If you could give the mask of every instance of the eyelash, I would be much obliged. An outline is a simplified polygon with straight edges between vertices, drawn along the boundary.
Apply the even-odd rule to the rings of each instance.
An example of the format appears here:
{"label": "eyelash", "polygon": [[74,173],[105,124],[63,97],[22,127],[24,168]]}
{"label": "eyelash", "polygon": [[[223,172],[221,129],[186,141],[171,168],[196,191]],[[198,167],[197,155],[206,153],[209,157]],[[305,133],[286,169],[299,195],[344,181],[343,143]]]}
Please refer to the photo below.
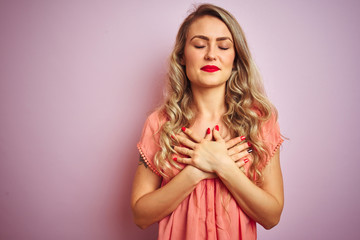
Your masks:
{"label": "eyelash", "polygon": [[[206,46],[195,46],[195,48],[200,49],[204,48]],[[219,47],[219,49],[223,50],[227,50],[230,48],[223,47]]]}

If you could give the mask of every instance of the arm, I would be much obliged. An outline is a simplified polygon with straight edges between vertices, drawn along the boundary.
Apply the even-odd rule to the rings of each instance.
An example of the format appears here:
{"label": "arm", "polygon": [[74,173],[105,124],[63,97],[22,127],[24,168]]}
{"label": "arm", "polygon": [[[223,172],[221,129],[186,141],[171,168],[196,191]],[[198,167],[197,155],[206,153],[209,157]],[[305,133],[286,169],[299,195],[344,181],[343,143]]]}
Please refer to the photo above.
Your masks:
{"label": "arm", "polygon": [[232,161],[226,161],[226,164],[219,165],[216,172],[219,177],[231,193],[243,211],[250,217],[260,224],[266,229],[270,229],[275,226],[279,222],[284,203],[282,175],[280,167],[279,154],[278,150],[269,163],[262,172],[264,177],[263,185],[261,188],[252,183],[243,172],[236,167]]}
{"label": "arm", "polygon": [[146,165],[142,164],[137,167],[134,180],[131,200],[131,204],[134,220],[139,227],[143,229],[171,214],[176,208],[193,190],[202,179],[214,177],[212,174],[202,172],[202,171],[192,166],[187,166],[169,182],[164,186],[160,188],[162,178],[153,173]]}
{"label": "arm", "polygon": [[[249,216],[267,229],[269,229],[276,225],[279,221],[283,206],[283,186],[279,158],[279,152],[277,152],[263,171],[264,179],[264,183],[261,188],[252,183],[248,178],[239,168],[235,161],[228,155],[227,148],[225,141],[221,137],[218,130],[214,130],[213,134],[216,141],[210,141],[202,140],[195,143],[184,138],[180,138],[181,142],[188,148],[179,147],[175,147],[175,150],[185,155],[189,156],[189,158],[180,158],[178,161],[185,164],[190,164],[204,171],[217,173],[216,174],[226,186],[242,210]],[[185,133],[193,139],[192,132],[186,128]]]}

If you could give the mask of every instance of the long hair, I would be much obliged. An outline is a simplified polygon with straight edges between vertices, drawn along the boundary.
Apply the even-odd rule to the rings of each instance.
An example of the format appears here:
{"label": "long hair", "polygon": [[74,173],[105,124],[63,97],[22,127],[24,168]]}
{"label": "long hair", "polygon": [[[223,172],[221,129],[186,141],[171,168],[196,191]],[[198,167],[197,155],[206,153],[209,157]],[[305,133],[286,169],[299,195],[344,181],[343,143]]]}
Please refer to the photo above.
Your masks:
{"label": "long hair", "polygon": [[178,32],[174,48],[170,56],[167,87],[164,104],[160,108],[166,119],[159,132],[160,136],[160,143],[161,150],[157,152],[154,159],[154,163],[157,169],[163,177],[167,177],[167,170],[173,167],[180,169],[181,167],[172,159],[171,155],[175,153],[171,146],[176,145],[171,136],[179,132],[182,126],[189,127],[194,121],[195,116],[191,106],[193,99],[190,83],[186,75],[185,68],[181,63],[184,56],[184,50],[188,31],[191,24],[199,18],[206,15],[216,17],[226,24],[233,38],[235,53],[234,67],[226,85],[225,100],[227,111],[222,117],[223,122],[229,130],[232,137],[239,136],[246,136],[247,141],[253,145],[253,163],[249,169],[248,176],[251,180],[257,184],[261,184],[262,180],[260,170],[270,155],[269,150],[261,140],[261,124],[270,118],[271,114],[277,115],[276,109],[272,105],[266,96],[258,70],[251,56],[244,33],[237,21],[230,13],[219,7],[209,4],[204,4],[199,6],[191,13],[188,16],[181,25]]}

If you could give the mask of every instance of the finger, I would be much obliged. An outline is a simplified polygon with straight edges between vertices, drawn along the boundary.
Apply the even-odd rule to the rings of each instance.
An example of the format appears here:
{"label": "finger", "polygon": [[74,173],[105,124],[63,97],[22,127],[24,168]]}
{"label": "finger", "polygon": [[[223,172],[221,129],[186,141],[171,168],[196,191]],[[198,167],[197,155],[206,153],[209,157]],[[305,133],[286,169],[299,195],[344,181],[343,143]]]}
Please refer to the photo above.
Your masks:
{"label": "finger", "polygon": [[239,168],[244,166],[248,161],[249,163],[249,159],[248,158],[244,158],[244,159],[237,161],[236,164]]}
{"label": "finger", "polygon": [[186,156],[192,157],[193,155],[193,150],[183,147],[175,146],[174,149],[176,152]]}
{"label": "finger", "polygon": [[237,144],[244,140],[246,138],[243,136],[239,137],[236,137],[231,139],[226,142],[226,146],[228,149],[233,147]]}
{"label": "finger", "polygon": [[211,140],[212,138],[212,134],[210,128],[207,128],[205,139],[207,140]]}
{"label": "finger", "polygon": [[223,140],[223,139],[220,134],[219,129],[219,125],[216,125],[214,129],[213,130],[213,134],[215,141],[218,141]]}
{"label": "finger", "polygon": [[173,160],[179,163],[186,164],[191,164],[191,158],[184,158],[178,157],[174,157]]}
{"label": "finger", "polygon": [[195,143],[186,137],[179,135],[177,135],[178,142],[189,148],[194,149],[196,145],[196,143]]}
{"label": "finger", "polygon": [[232,139],[230,139],[230,140],[226,142],[226,147],[227,145],[228,149],[245,140],[246,139],[245,136],[239,136],[241,137],[236,137]]}
{"label": "finger", "polygon": [[247,158],[249,157],[249,153],[246,151],[242,151],[242,152],[234,154],[230,156],[232,160],[236,162],[246,157]]}
{"label": "finger", "polygon": [[238,153],[247,149],[249,149],[249,145],[246,141],[245,143],[240,144],[229,149],[228,150],[228,155],[230,155],[230,156],[236,153]]}
{"label": "finger", "polygon": [[201,140],[201,138],[197,136],[190,129],[185,127],[182,127],[181,129],[183,132],[197,143],[199,143]]}

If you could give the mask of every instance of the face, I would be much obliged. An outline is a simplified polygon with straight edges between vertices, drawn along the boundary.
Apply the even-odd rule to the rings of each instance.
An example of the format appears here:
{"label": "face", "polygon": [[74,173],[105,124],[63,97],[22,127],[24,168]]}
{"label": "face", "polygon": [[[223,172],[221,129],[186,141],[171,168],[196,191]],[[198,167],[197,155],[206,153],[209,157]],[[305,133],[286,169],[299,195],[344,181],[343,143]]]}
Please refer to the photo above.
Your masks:
{"label": "face", "polygon": [[235,53],[232,36],[226,25],[222,21],[215,17],[211,16],[203,16],[192,23],[188,32],[184,52],[183,64],[186,66],[186,73],[192,87],[200,87],[207,88],[211,87],[224,86],[231,74],[235,57]]}

